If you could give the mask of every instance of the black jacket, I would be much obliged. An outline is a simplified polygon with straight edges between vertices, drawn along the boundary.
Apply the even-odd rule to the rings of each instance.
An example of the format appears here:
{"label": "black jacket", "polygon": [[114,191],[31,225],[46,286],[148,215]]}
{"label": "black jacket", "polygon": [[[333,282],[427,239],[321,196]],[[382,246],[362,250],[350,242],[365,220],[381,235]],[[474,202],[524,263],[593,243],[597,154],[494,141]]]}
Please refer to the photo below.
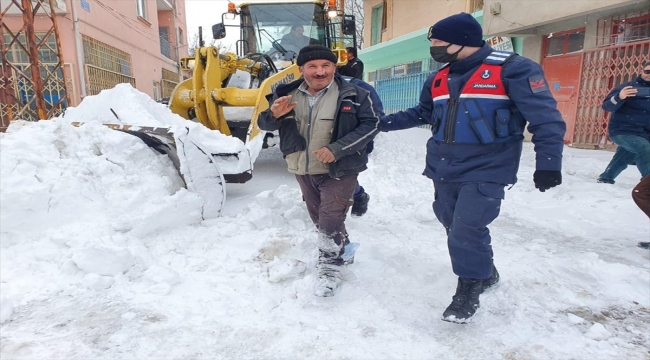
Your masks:
{"label": "black jacket", "polygon": [[637,96],[631,96],[622,101],[618,96],[621,90],[627,86],[633,86],[636,88],[650,88],[650,82],[646,82],[640,76],[634,81],[622,84],[613,89],[607,96],[603,102],[602,107],[604,110],[612,113],[608,126],[609,136],[622,135],[635,135],[643,137],[650,140],[650,98]]}
{"label": "black jacket", "polygon": [[339,73],[344,76],[349,76],[358,79],[362,80],[364,71],[364,65],[362,61],[357,58],[353,59],[354,60],[349,60],[347,64],[339,68]]}
{"label": "black jacket", "polygon": [[[379,115],[373,109],[369,95],[367,91],[345,81],[338,75],[334,75],[339,89],[339,96],[337,102],[337,108],[331,141],[327,147],[337,159],[329,165],[329,175],[334,178],[346,175],[357,174],[367,168],[368,155],[366,151],[366,146],[379,131]],[[259,128],[266,131],[272,131],[279,130],[280,138],[280,149],[285,157],[294,152],[306,150],[306,140],[299,132],[294,110],[277,120],[271,115],[270,107],[277,98],[285,96],[291,91],[299,87],[304,80],[301,78],[296,81],[278,86],[275,92],[267,96],[269,103],[269,109],[261,113],[258,119]]]}

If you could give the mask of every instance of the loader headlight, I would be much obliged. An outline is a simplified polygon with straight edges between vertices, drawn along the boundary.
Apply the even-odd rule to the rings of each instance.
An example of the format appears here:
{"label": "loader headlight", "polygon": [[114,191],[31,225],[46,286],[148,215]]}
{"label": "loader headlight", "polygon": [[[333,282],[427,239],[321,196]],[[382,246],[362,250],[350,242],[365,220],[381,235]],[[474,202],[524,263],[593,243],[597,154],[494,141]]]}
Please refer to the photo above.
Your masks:
{"label": "loader headlight", "polygon": [[332,10],[328,11],[328,16],[331,18],[336,18],[338,16],[338,12],[335,10]]}
{"label": "loader headlight", "polygon": [[193,70],[195,66],[195,61],[194,59],[190,59],[187,64],[188,69]]}

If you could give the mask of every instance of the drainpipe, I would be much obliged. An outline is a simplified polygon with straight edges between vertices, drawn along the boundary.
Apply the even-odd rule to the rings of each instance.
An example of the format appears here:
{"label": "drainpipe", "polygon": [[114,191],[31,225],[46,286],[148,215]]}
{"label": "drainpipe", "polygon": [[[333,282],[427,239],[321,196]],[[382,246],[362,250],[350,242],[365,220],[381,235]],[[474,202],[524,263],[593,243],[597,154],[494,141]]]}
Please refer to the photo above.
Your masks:
{"label": "drainpipe", "polygon": [[[176,66],[177,72],[179,75],[179,83],[180,81],[180,77],[182,73],[182,72],[179,65],[180,56],[179,45],[179,36],[178,38],[179,33],[176,24],[177,13],[176,2],[175,0],[172,0],[172,25],[174,33],[174,39],[176,39],[175,44],[176,62]],[[183,31],[184,36],[186,31]]]}
{"label": "drainpipe", "polygon": [[73,27],[75,40],[75,44],[77,57],[77,67],[80,83],[81,98],[82,100],[87,96],[86,87],[86,81],[84,69],[84,62],[82,41],[81,36],[79,30],[79,20],[77,15],[76,6],[76,0],[71,0],[71,4],[73,19]]}

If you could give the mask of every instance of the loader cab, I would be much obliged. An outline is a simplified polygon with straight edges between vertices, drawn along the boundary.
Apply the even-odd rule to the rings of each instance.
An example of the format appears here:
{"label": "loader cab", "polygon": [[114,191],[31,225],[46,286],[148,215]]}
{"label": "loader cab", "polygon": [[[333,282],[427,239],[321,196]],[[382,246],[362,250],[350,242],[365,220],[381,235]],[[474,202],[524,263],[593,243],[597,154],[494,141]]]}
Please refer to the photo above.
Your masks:
{"label": "loader cab", "polygon": [[239,25],[233,25],[223,22],[212,27],[215,40],[226,36],[226,27],[239,27],[240,33],[240,38],[237,42],[237,55],[241,57],[257,54],[267,55],[274,61],[290,61],[296,57],[301,48],[310,45],[324,45],[335,51],[339,57],[339,63],[345,63],[347,59],[345,47],[356,47],[356,37],[354,17],[332,8],[328,8],[326,3],[322,1],[314,1],[292,2],[288,1],[272,3],[248,3],[240,5],[239,10],[230,9],[222,18],[235,15],[239,16]]}

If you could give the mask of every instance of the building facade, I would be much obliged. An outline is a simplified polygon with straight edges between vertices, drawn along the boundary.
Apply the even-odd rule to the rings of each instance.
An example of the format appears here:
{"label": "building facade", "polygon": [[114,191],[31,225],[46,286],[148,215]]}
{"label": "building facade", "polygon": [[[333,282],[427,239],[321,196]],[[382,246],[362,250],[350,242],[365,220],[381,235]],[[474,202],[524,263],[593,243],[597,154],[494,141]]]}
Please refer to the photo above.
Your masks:
{"label": "building facade", "polygon": [[[483,19],[483,0],[431,0],[427,1],[409,0],[364,0],[364,43],[366,47],[358,53],[365,66],[365,79],[376,87],[381,96],[388,114],[416,105],[422,85],[427,76],[442,65],[432,60],[429,53],[430,44],[426,38],[429,27],[438,21],[450,15],[462,12],[470,13],[481,23]],[[492,45],[502,50],[521,51],[521,39],[498,36],[485,38]]]}
{"label": "building facade", "polygon": [[[124,0],[116,1],[94,0],[56,0],[54,9],[60,42],[56,42],[54,33],[46,34],[52,26],[52,21],[46,21],[43,16],[35,16],[33,22],[36,38],[50,45],[39,50],[39,61],[44,67],[57,62],[59,53],[63,62],[63,69],[53,75],[66,78],[65,88],[44,83],[47,98],[53,99],[66,95],[70,106],[77,106],[85,96],[92,95],[121,83],[130,83],[136,88],[157,100],[169,95],[182,76],[178,66],[178,57],[187,56],[186,21],[184,0]],[[19,8],[3,3],[1,11],[6,11],[2,19],[3,52],[13,67],[20,70],[29,68],[30,59],[26,50],[23,16]],[[16,71],[3,69],[3,73],[9,80],[2,90],[14,92],[13,99],[28,99],[31,90],[24,85]],[[5,104],[0,110],[3,120],[12,112],[14,118],[30,118],[21,114],[21,104]]]}
{"label": "building facade", "polygon": [[567,124],[566,143],[581,147],[595,148],[612,146],[607,137],[608,114],[601,109],[602,100],[613,87],[636,78],[644,61],[650,60],[650,0],[578,0],[562,2],[562,7],[553,1],[527,0],[526,10],[522,8],[516,0],[484,0],[484,33],[491,35],[518,36],[524,39],[522,54],[540,63],[544,69],[555,98]]}

